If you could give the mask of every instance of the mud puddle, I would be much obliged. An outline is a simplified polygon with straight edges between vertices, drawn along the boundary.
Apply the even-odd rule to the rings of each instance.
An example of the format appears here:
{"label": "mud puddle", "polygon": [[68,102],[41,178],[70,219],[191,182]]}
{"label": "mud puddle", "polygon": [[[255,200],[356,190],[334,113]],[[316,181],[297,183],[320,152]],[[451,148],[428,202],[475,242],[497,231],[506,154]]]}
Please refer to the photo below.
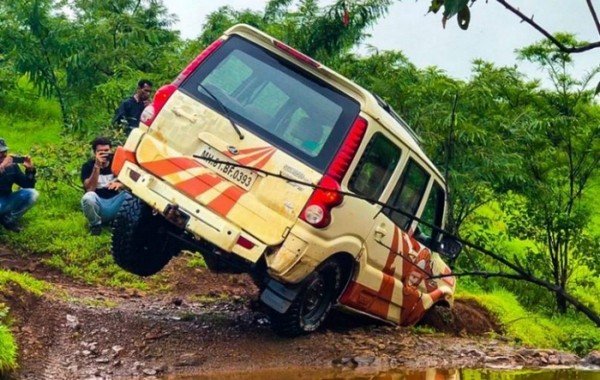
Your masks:
{"label": "mud puddle", "polygon": [[299,369],[279,370],[275,371],[269,370],[251,372],[229,373],[219,372],[201,375],[181,375],[164,377],[165,380],[214,380],[226,378],[232,378],[240,380],[276,380],[280,379],[293,380],[309,379],[314,380],[336,379],[357,380],[367,379],[372,380],[469,380],[473,379],[482,380],[594,380],[600,379],[600,370],[575,369],[556,368],[558,369],[545,369],[495,370],[485,369],[481,370],[475,369],[454,369],[396,370],[377,373],[364,373],[354,370],[342,370],[336,369],[330,370],[314,369],[316,370]]}

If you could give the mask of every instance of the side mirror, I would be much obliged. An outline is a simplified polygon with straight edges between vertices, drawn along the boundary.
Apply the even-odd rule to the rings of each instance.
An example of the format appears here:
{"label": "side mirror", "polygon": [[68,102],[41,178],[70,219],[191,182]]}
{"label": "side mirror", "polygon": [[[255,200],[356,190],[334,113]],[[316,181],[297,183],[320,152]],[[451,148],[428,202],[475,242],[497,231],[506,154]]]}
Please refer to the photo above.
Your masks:
{"label": "side mirror", "polygon": [[440,253],[452,260],[456,259],[460,253],[462,249],[463,245],[459,241],[454,238],[445,236],[439,244],[439,253]]}

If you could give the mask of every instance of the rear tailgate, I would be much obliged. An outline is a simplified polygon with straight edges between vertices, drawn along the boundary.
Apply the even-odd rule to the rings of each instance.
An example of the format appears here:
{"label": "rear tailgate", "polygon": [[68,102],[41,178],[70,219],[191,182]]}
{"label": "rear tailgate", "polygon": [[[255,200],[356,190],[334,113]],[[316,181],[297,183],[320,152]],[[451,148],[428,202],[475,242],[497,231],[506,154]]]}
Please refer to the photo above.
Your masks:
{"label": "rear tailgate", "polygon": [[262,174],[255,171],[200,159],[193,156],[200,156],[221,161],[228,161],[311,183],[317,183],[321,174],[260,138],[243,129],[244,139],[240,140],[227,118],[178,90],[169,100],[167,105],[154,122],[152,127],[142,139],[136,153],[138,161],[142,167],[191,198],[234,223],[267,245],[275,245],[282,242],[287,230],[293,225],[312,192],[311,188],[297,185],[276,177]]}

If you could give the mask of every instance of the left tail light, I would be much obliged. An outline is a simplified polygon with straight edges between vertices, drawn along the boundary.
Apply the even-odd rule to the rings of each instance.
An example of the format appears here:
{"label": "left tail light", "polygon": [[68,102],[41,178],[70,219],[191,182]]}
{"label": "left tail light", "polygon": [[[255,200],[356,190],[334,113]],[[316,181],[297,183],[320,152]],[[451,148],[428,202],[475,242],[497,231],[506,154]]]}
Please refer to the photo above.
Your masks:
{"label": "left tail light", "polygon": [[143,123],[149,128],[164,106],[169,99],[186,78],[190,76],[201,64],[201,63],[213,53],[224,43],[224,39],[218,39],[210,45],[191,62],[188,65],[177,77],[172,83],[162,87],[157,91],[151,104],[146,107],[142,113],[140,120]]}

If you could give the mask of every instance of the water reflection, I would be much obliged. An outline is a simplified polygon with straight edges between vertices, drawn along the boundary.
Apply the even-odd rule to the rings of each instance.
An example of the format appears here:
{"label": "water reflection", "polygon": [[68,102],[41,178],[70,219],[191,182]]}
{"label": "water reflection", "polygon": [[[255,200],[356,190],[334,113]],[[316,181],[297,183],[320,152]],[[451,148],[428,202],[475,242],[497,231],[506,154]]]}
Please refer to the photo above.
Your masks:
{"label": "water reflection", "polygon": [[457,370],[451,369],[441,370],[431,369],[419,371],[405,370],[398,370],[376,373],[367,373],[360,370],[337,369],[325,370],[290,369],[284,370],[255,370],[243,372],[216,372],[203,374],[171,376],[164,378],[170,380],[206,380],[219,379],[262,380],[299,380],[316,379],[320,380],[337,379],[360,380],[600,380],[600,371],[568,369],[538,370],[484,370],[462,369]]}

